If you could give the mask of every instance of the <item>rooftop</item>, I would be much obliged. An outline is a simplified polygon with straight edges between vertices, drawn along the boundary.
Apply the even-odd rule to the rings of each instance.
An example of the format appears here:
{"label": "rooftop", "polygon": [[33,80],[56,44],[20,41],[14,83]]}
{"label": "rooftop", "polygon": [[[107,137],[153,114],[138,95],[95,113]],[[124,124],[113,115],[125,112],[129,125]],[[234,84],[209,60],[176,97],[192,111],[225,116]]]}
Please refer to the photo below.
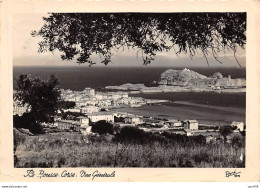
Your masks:
{"label": "rooftop", "polygon": [[199,122],[196,120],[185,120],[184,122],[197,123]]}
{"label": "rooftop", "polygon": [[80,119],[86,119],[88,117],[82,116],[80,116],[76,118]]}
{"label": "rooftop", "polygon": [[175,123],[181,123],[181,121],[175,120],[169,120],[166,122]]}
{"label": "rooftop", "polygon": [[86,114],[85,115],[89,116],[93,116],[106,115],[113,115],[116,113],[114,112],[107,111],[103,111],[101,112],[97,112]]}

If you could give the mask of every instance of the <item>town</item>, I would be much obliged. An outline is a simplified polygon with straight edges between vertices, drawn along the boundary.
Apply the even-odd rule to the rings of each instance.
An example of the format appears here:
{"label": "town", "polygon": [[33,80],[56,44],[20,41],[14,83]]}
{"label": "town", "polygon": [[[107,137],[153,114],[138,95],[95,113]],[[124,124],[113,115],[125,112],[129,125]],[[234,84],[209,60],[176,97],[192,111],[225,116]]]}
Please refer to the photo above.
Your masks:
{"label": "town", "polygon": [[[57,114],[53,118],[53,123],[42,123],[46,133],[55,133],[60,132],[78,133],[85,135],[94,134],[92,131],[92,124],[101,121],[105,121],[112,124],[115,127],[121,128],[126,126],[137,127],[146,132],[160,133],[164,131],[169,131],[176,134],[183,134],[189,136],[201,134],[206,134],[208,140],[212,141],[217,138],[211,135],[218,131],[219,127],[201,124],[195,119],[187,119],[183,120],[170,118],[150,117],[142,116],[124,112],[120,112],[120,108],[129,107],[135,108],[144,105],[158,104],[164,102],[169,102],[165,100],[145,99],[140,97],[130,97],[127,92],[96,92],[95,89],[90,88],[86,88],[82,91],[74,91],[61,89],[61,96],[63,101],[67,101],[75,103],[75,106],[71,108],[59,110]],[[20,116],[25,112],[30,110],[27,105],[22,106],[18,101],[14,101],[14,115],[18,115]],[[245,131],[245,126],[243,122],[238,122],[234,121],[229,125],[234,128],[234,132],[241,132]],[[116,111],[112,110],[110,109],[116,109]],[[64,114],[66,114],[65,119]]]}

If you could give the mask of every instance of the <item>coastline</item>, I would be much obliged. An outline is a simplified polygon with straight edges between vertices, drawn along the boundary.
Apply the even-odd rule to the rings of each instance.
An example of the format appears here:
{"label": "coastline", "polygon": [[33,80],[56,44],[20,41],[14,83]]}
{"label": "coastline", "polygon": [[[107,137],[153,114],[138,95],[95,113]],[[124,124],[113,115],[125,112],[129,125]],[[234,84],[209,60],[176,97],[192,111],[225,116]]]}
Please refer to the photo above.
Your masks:
{"label": "coastline", "polygon": [[180,120],[191,119],[195,119],[199,121],[199,124],[205,124],[215,126],[220,126],[229,124],[233,121],[245,121],[245,110],[240,108],[230,107],[222,107],[210,105],[204,105],[192,103],[184,103],[180,102],[178,103],[171,103],[167,104],[167,103],[159,105],[145,105],[141,107],[135,108],[115,108],[110,111],[117,111],[131,113],[137,115],[151,117],[149,116],[160,118],[167,118]]}
{"label": "coastline", "polygon": [[185,87],[179,86],[168,86],[162,85],[155,87],[147,87],[143,85],[145,84],[131,84],[127,83],[129,84],[125,84],[118,86],[106,86],[105,89],[110,90],[120,91],[124,91],[130,93],[130,94],[147,93],[165,93],[184,92],[207,92],[226,93],[246,93],[246,88],[242,88],[224,89],[213,89],[209,87],[199,87],[183,86]]}

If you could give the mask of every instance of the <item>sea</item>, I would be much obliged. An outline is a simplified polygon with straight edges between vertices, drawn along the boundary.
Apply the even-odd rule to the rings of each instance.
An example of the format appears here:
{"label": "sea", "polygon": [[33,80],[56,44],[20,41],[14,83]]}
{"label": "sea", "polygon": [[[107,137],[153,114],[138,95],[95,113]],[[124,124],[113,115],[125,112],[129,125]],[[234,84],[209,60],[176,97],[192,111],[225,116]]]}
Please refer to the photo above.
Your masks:
{"label": "sea", "polygon": [[[174,69],[178,70],[184,68],[174,67],[111,67],[107,66],[101,67],[88,67],[84,66],[66,67],[14,67],[13,72],[14,90],[16,87],[16,82],[15,80],[18,75],[24,73],[29,73],[33,77],[37,76],[43,78],[41,79],[46,79],[52,74],[56,75],[59,78],[61,87],[65,89],[69,89],[77,91],[80,91],[87,87],[98,89],[103,88],[106,86],[110,86],[119,85],[127,83],[134,83],[132,84],[142,83],[147,86],[151,86],[154,81],[158,81],[161,73],[169,69]],[[216,72],[221,72],[225,78],[229,75],[233,78],[246,78],[246,68],[191,68],[189,69],[204,75],[209,76],[213,75]]]}
{"label": "sea", "polygon": [[[132,95],[152,99],[165,99],[172,102],[149,106],[145,106],[138,108],[128,108],[120,109],[120,111],[129,112],[140,115],[150,115],[160,117],[169,117],[182,120],[187,118],[192,119],[196,119],[205,124],[219,125],[231,123],[233,121],[241,121],[245,122],[246,112],[246,93],[232,93],[196,92],[179,92],[175,93],[164,93],[140,94]],[[127,83],[137,84],[138,83],[142,83],[148,86],[154,86],[154,81],[158,81],[162,72],[169,69],[174,69],[179,70],[184,68],[176,67],[111,67],[107,66],[101,67],[86,67],[82,66],[72,67],[13,67],[13,86],[16,90],[16,80],[17,76],[23,73],[27,73],[34,77],[39,77],[43,79],[47,79],[52,74],[56,75],[59,79],[61,88],[80,91],[87,87],[89,87],[103,91],[105,86],[115,86]],[[217,72],[221,72],[225,78],[230,74],[232,78],[246,78],[246,68],[211,68],[213,67],[200,68],[188,68],[206,76],[210,76]]]}

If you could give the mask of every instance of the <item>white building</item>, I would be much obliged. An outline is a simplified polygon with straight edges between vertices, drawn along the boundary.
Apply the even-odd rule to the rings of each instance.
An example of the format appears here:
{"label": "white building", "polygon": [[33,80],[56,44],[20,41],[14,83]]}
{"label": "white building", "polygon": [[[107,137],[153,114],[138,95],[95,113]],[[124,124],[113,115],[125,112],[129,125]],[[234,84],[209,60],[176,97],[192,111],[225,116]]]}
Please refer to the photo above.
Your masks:
{"label": "white building", "polygon": [[185,120],[184,123],[184,129],[194,130],[198,130],[198,121],[196,120]]}
{"label": "white building", "polygon": [[132,124],[137,125],[145,123],[138,117],[126,117],[124,121],[125,121],[126,124]]}
{"label": "white building", "polygon": [[182,122],[177,120],[170,120],[166,122],[169,126],[169,127],[173,128],[177,128],[178,126],[178,128],[181,127],[182,127]]}
{"label": "white building", "polygon": [[88,126],[89,125],[89,121],[88,117],[80,116],[76,118],[78,119],[77,120],[81,123]]}
{"label": "white building", "polygon": [[65,109],[62,111],[67,112],[81,112],[81,109],[79,108],[71,108],[69,109]]}
{"label": "white building", "polygon": [[239,122],[233,121],[231,124],[232,127],[235,127],[236,126],[238,130],[243,131],[244,131],[244,123],[243,122]]}
{"label": "white building", "polygon": [[98,112],[100,111],[100,108],[95,106],[85,106],[87,107],[82,107],[81,110],[82,113],[86,114]]}
{"label": "white building", "polygon": [[89,88],[85,88],[83,91],[84,94],[90,96],[94,96],[95,94],[95,89]]}
{"label": "white building", "polygon": [[89,119],[86,117],[81,116],[77,117],[77,119],[79,121],[66,120],[62,120],[55,122],[59,125],[57,127],[61,130],[69,131],[80,132],[85,135],[91,132],[91,126],[89,126]]}
{"label": "white building", "polygon": [[102,120],[104,120],[108,122],[114,122],[114,113],[110,112],[95,112],[97,113],[87,114],[86,114],[90,121],[92,122],[96,122]]}

